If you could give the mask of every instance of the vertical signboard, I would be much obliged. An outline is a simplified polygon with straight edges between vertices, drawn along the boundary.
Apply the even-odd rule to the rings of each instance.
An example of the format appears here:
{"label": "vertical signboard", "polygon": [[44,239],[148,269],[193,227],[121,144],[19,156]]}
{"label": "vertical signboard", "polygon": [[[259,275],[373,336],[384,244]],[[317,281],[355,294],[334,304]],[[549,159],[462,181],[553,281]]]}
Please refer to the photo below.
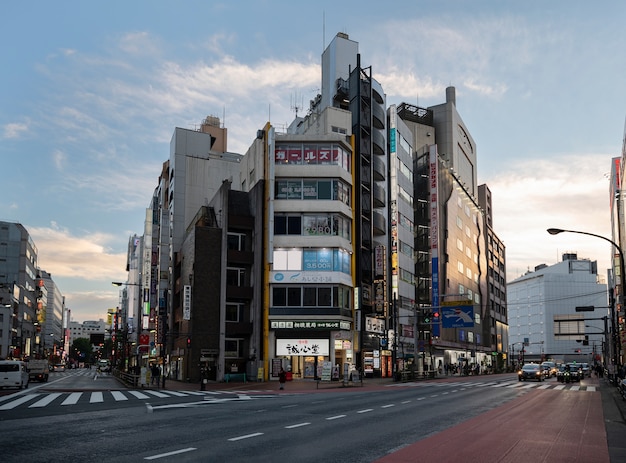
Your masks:
{"label": "vertical signboard", "polygon": [[[436,145],[430,145],[429,158],[430,163],[429,170],[430,200],[430,245],[431,255],[432,295],[432,306],[438,308],[440,304],[439,301],[439,283],[438,260],[439,225],[438,222],[438,157]],[[440,336],[440,328],[439,324],[432,324],[432,336]]]}
{"label": "vertical signboard", "polygon": [[184,285],[183,292],[183,320],[190,320],[191,316],[191,285]]}

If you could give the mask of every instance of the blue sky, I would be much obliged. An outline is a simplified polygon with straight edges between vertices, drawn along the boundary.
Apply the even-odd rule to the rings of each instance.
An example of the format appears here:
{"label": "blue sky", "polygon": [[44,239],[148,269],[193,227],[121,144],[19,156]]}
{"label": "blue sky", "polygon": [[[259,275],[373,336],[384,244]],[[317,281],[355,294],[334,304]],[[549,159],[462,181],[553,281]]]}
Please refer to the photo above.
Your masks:
{"label": "blue sky", "polygon": [[608,174],[612,157],[621,155],[626,109],[626,27],[626,1],[604,1],[602,7],[580,0],[521,1],[324,1],[115,1],[36,1],[4,3],[0,43],[3,71],[0,75],[0,158],[2,162],[0,220],[20,222],[29,230],[39,250],[39,265],[53,275],[76,321],[104,318],[107,309],[118,305],[118,291],[110,282],[124,279],[128,236],[143,233],[143,220],[175,127],[196,128],[208,114],[223,118],[229,134],[228,151],[244,153],[268,119],[278,127],[291,123],[293,102],[308,102],[320,90],[320,55],[338,31],[359,43],[363,66],[369,66],[387,94],[387,104],[405,102],[426,106],[444,103],[446,86],[457,87],[457,107],[477,144],[479,182],[488,184],[493,194],[494,228],[507,247],[507,274],[510,280],[541,263],[554,264],[568,250],[598,261],[602,274],[609,265],[611,248],[602,240],[573,234],[547,235],[548,227],[577,229],[610,237]]}

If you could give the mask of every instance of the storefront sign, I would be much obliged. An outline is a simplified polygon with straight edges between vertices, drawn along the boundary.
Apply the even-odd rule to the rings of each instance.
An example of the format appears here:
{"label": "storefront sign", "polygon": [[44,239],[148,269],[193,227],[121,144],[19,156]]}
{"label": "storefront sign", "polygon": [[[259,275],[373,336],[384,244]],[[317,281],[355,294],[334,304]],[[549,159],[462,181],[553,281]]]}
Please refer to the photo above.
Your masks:
{"label": "storefront sign", "polygon": [[350,322],[340,321],[307,320],[289,321],[285,321],[271,320],[270,325],[271,329],[308,329],[331,330],[350,330]]}
{"label": "storefront sign", "polygon": [[276,355],[283,356],[309,356],[314,355],[325,356],[329,355],[329,339],[276,339]]}

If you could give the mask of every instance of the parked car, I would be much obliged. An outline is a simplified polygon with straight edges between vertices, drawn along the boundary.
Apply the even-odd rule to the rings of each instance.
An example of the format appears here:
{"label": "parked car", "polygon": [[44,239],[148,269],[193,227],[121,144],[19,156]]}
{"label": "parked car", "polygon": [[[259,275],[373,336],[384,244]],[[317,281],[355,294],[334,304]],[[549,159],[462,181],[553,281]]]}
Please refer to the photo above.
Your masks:
{"label": "parked car", "polygon": [[546,361],[541,363],[541,365],[544,371],[544,375],[546,378],[555,377],[558,369],[555,363],[555,362],[550,361]]}
{"label": "parked car", "polygon": [[518,372],[518,381],[535,380],[540,382],[544,380],[544,375],[542,367],[540,364],[532,363],[526,363]]}

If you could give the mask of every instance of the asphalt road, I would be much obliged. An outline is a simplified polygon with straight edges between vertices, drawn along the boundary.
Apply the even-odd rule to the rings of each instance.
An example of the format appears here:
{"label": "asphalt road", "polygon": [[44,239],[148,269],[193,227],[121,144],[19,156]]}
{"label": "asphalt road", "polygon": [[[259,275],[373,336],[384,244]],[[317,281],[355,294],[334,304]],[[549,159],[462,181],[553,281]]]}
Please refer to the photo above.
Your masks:
{"label": "asphalt road", "polygon": [[[603,419],[603,396],[595,387],[557,390],[550,382],[538,384],[517,383],[513,376],[454,379],[432,382],[384,385],[380,387],[283,393],[250,390],[245,394],[224,391],[219,393],[208,392],[209,400],[194,395],[136,401],[110,402],[106,405],[92,404],[76,413],[54,401],[39,410],[40,415],[24,417],[22,411],[30,402],[11,410],[12,416],[0,410],[0,446],[11,450],[4,462],[116,461],[203,462],[273,461],[323,462],[476,461],[520,461],[520,453],[532,448],[533,461],[625,461],[610,459]],[[58,388],[70,389],[59,381]]]}

